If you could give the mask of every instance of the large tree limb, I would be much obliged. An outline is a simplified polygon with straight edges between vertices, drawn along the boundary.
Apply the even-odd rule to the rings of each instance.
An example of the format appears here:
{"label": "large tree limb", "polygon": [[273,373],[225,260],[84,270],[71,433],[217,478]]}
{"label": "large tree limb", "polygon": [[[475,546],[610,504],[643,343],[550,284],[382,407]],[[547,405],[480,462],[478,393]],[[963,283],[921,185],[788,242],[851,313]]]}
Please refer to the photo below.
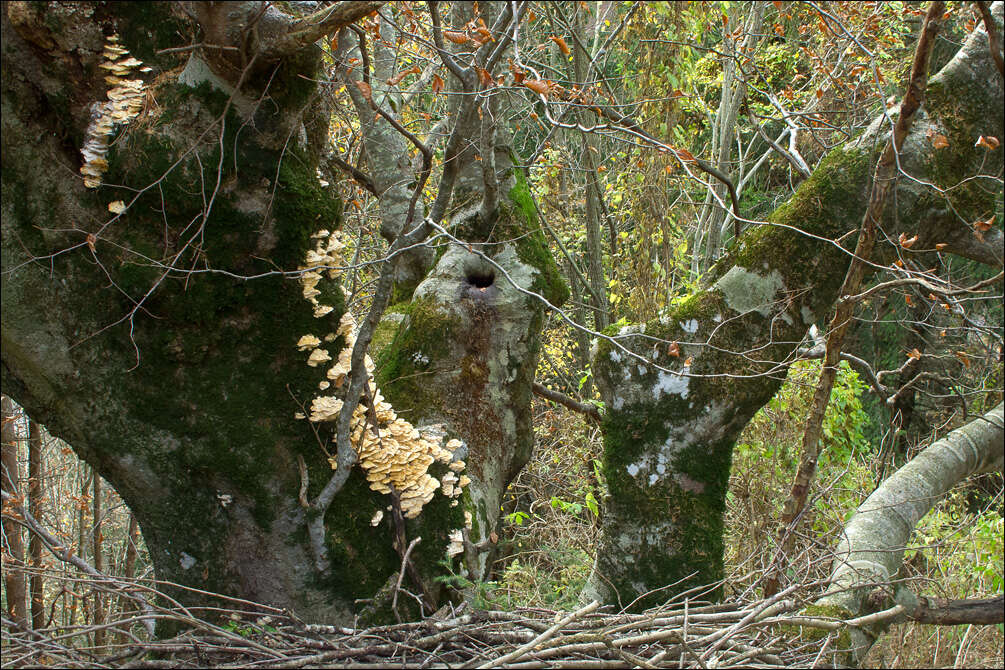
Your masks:
{"label": "large tree limb", "polygon": [[[877,584],[889,584],[900,569],[906,547],[917,523],[951,488],[971,475],[1001,469],[1005,455],[1005,417],[1002,403],[992,410],[950,433],[930,446],[885,481],[859,508],[846,525],[836,552],[831,579],[832,584],[827,594],[810,609],[834,609],[851,616],[861,615],[867,606],[869,589]],[[938,602],[934,608],[904,589],[899,589],[897,598],[917,620],[944,623],[960,613],[941,612],[949,606]],[[862,658],[876,636],[856,630],[852,636],[854,660]]]}
{"label": "large tree limb", "polygon": [[323,38],[334,34],[343,27],[352,23],[377,10],[386,3],[382,0],[367,0],[365,1],[343,1],[323,8],[309,15],[293,21],[285,32],[279,34],[261,45],[260,51],[263,56],[276,59],[294,54]]}
{"label": "large tree limb", "polygon": [[[749,231],[709,275],[706,288],[647,323],[627,326],[609,341],[599,341],[592,368],[607,409],[604,418],[604,472],[612,494],[605,507],[595,569],[585,596],[622,603],[697,572],[692,584],[716,582],[722,576],[722,528],[732,449],[743,426],[776,393],[782,374],[810,326],[834,308],[852,253],[840,243],[865,217],[873,169],[890,134],[890,118],[881,115],[860,138],[830,152],[788,202],[767,217],[767,222]],[[885,238],[929,232],[940,243],[947,229],[962,228],[973,238],[975,232],[963,222],[989,218],[999,191],[1002,148],[978,152],[973,143],[978,135],[1002,137],[1001,85],[982,30],[974,30],[954,59],[929,81],[924,102],[897,158],[899,168],[912,178],[902,177],[881,224]],[[876,244],[874,262],[882,265],[894,259],[896,245]],[[936,150],[928,136],[937,132],[951,140],[947,148]],[[991,9],[996,21],[1001,21],[1003,5],[997,2]],[[959,185],[962,178],[968,185],[965,198]],[[958,167],[945,171],[950,158]],[[644,360],[624,356],[626,349]]]}

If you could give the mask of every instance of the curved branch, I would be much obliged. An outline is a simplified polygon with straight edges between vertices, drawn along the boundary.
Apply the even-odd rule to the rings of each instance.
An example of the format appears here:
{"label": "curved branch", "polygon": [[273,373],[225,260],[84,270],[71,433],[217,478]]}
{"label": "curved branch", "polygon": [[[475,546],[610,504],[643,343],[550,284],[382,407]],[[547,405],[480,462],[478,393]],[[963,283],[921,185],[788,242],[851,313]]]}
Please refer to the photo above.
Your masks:
{"label": "curved branch", "polygon": [[[861,505],[845,527],[837,550],[828,592],[814,607],[834,607],[854,615],[862,613],[870,586],[889,583],[899,571],[906,546],[917,523],[951,488],[971,475],[1002,468],[1005,450],[1005,414],[1001,405],[950,433],[927,448],[889,478]],[[862,637],[853,640],[857,648],[852,652],[860,658],[872,643],[871,637],[861,632]],[[914,611],[920,606],[908,592],[901,590],[897,599],[906,599],[907,610]]]}
{"label": "curved branch", "polygon": [[537,395],[548,400],[555,402],[573,411],[583,414],[595,422],[600,423],[602,416],[597,406],[591,403],[583,403],[561,393],[548,388],[539,383],[535,382],[533,385],[533,392]]}

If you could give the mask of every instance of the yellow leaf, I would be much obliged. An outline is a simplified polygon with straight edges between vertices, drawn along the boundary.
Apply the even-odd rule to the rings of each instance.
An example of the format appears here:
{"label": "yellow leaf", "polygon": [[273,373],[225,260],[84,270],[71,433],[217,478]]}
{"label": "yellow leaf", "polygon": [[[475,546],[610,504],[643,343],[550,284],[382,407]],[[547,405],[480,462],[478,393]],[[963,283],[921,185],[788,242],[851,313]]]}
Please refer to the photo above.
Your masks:
{"label": "yellow leaf", "polygon": [[114,214],[118,214],[122,213],[125,209],[125,203],[120,200],[109,203],[107,207],[109,212]]}

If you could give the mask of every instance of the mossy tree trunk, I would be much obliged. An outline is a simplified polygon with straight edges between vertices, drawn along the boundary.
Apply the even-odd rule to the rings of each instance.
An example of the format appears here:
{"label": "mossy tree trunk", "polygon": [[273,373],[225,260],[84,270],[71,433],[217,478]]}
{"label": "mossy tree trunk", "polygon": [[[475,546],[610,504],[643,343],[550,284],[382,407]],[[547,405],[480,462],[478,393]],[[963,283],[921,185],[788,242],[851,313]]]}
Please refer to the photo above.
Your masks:
{"label": "mossy tree trunk", "polygon": [[[371,598],[393,580],[402,562],[401,538],[423,538],[409,557],[423,594],[437,596],[449,535],[471,519],[464,566],[472,577],[483,577],[503,491],[532,451],[530,398],[545,307],[533,292],[559,306],[567,292],[540,231],[525,177],[516,166],[497,111],[479,113],[478,74],[470,66],[460,78],[465,99],[454,107],[441,190],[427,220],[440,221],[448,209],[458,243],[451,243],[425,278],[413,275],[434,253],[414,254],[398,267],[399,294],[412,296],[404,321],[379,362],[378,381],[400,417],[418,426],[441,422],[448,437],[465,441],[468,484],[458,506],[439,495],[414,520],[385,514],[390,498],[374,491],[358,468],[331,470],[328,457],[336,453],[335,423],[298,421],[326,383],[325,366],[310,367],[296,345],[302,336],[337,333],[346,306],[338,280],[327,275],[317,283],[317,302],[335,308],[317,318],[298,273],[318,231],[337,229],[342,206],[316,177],[329,117],[315,86],[321,59],[314,42],[378,3],[337,3],[298,23],[295,6],[243,3],[194,5],[190,17],[159,3],[12,5],[3,20],[3,384],[34,418],[65,440],[118,490],[139,521],[160,579],[295,609],[302,617],[335,620],[351,616],[355,600]],[[416,181],[406,142],[388,129],[396,110],[369,106],[393,94],[375,80],[370,101],[348,86],[359,113],[386,237],[398,243],[423,219],[423,203],[412,214],[408,186]],[[113,132],[99,189],[87,188],[77,175],[94,103],[106,99],[104,55],[120,47],[156,70],[143,78],[147,100],[141,115]],[[202,32],[191,40],[228,47],[157,55],[157,50],[180,46],[194,25]],[[374,49],[375,76],[385,82],[394,63],[378,44]],[[325,339],[335,359],[348,342],[341,333]],[[204,595],[179,589],[171,594],[187,604],[201,602]],[[505,4],[484,5],[484,16],[506,16]],[[353,36],[342,33],[336,53],[352,48]],[[459,2],[454,11],[471,13],[474,5]]]}
{"label": "mossy tree trunk", "polygon": [[[476,210],[452,232],[461,243],[450,243],[426,278],[416,288],[411,302],[394,307],[398,313],[384,327],[400,326],[377,360],[379,385],[392,404],[414,424],[445,424],[449,436],[463,440],[467,449],[465,473],[472,479],[462,505],[470,515],[469,541],[462,569],[470,579],[485,579],[503,495],[507,486],[530,458],[534,442],[531,409],[532,386],[537,365],[545,307],[539,296],[558,306],[567,298],[567,289],[550,254],[537,220],[537,213],[521,170],[512,164],[509,148],[504,142],[495,148],[501,198],[488,221]],[[463,203],[479,191],[483,177],[476,161],[470,162],[474,169],[460,171],[455,197]]]}
{"label": "mossy tree trunk", "polygon": [[[722,528],[733,443],[745,425],[777,390],[809,326],[826,318],[835,299],[856,241],[844,235],[857,229],[867,206],[872,170],[889,134],[890,122],[879,117],[861,138],[831,152],[790,200],[742,237],[738,246],[711,270],[708,287],[654,321],[624,328],[599,343],[592,365],[606,406],[604,466],[610,494],[603,513],[601,546],[586,594],[617,604],[652,604],[666,599],[667,592],[646,593],[675,583],[674,591],[721,580],[723,555]],[[968,224],[991,215],[1001,188],[1002,148],[987,152],[973,144],[980,135],[1003,136],[1002,81],[990,56],[986,33],[978,27],[955,58],[929,84],[927,101],[904,145],[899,164],[916,179],[901,179],[882,226],[888,237],[919,235],[918,249],[945,243],[945,250],[1001,267],[1002,233],[997,227],[978,238]],[[875,262],[889,262],[896,248],[888,244],[874,253]],[[935,150],[929,137],[944,134],[950,146]],[[926,180],[947,191],[943,195],[925,185]]]}
{"label": "mossy tree trunk", "polygon": [[[338,280],[322,279],[318,299],[335,310],[317,319],[296,276],[316,231],[337,228],[342,206],[315,175],[328,121],[314,83],[321,60],[313,41],[380,3],[339,3],[305,33],[292,17],[261,3],[230,3],[217,15],[200,5],[199,26],[208,40],[234,49],[204,54],[197,51],[157,55],[157,49],[184,46],[194,22],[167,3],[9,3],[2,8],[3,268],[3,387],[31,416],[66,441],[116,489],[137,517],[160,579],[291,608],[304,616],[331,620],[349,617],[356,598],[369,598],[401,563],[386,533],[368,522],[387,503],[355,472],[325,514],[330,571],[318,572],[306,528],[309,512],[300,501],[314,499],[332,473],[323,448],[330,436],[293,417],[309,405],[325,370],[309,367],[295,343],[303,334],[335,332],[344,307]],[[109,43],[126,49],[154,71],[130,76],[143,79],[146,101],[140,116],[114,131],[100,188],[86,188],[78,172],[94,103],[106,101],[105,63]],[[184,603],[200,602],[203,595],[177,588],[172,594]],[[302,496],[301,459],[310,485]],[[114,215],[108,205],[122,200],[125,211]],[[259,29],[249,37],[251,19]]]}

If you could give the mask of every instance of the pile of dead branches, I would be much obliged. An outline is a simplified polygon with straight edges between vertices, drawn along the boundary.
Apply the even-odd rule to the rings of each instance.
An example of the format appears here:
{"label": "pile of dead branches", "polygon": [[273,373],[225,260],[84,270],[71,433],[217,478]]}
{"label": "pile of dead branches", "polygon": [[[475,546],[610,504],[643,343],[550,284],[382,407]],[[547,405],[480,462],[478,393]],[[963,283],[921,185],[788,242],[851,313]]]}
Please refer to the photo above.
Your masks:
{"label": "pile of dead branches", "polygon": [[[178,606],[165,607],[155,604],[101,624],[26,630],[7,618],[2,619],[3,667],[131,668],[208,667],[309,668],[382,664],[408,667],[523,668],[567,668],[662,667],[686,668],[832,666],[837,650],[831,639],[847,625],[861,625],[867,622],[833,622],[794,616],[801,595],[792,587],[767,600],[718,604],[680,599],[640,614],[609,613],[594,602],[574,612],[535,609],[483,612],[464,605],[415,622],[373,627],[345,627],[307,623],[288,612],[234,600],[232,607],[198,611]],[[165,640],[147,635],[152,620],[161,632],[168,627],[183,631]],[[96,586],[111,595],[120,585],[107,582]],[[818,630],[816,636],[799,634],[807,626]]]}

